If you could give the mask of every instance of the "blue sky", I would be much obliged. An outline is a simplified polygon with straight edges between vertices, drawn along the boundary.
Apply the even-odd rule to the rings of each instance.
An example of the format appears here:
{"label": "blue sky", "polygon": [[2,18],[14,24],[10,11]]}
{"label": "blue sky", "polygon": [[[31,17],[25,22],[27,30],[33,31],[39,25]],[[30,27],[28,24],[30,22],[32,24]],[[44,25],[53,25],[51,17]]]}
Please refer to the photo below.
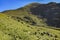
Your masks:
{"label": "blue sky", "polygon": [[0,12],[6,10],[12,9],[16,9],[26,5],[33,2],[45,3],[52,2],[59,2],[60,4],[60,0],[0,0]]}

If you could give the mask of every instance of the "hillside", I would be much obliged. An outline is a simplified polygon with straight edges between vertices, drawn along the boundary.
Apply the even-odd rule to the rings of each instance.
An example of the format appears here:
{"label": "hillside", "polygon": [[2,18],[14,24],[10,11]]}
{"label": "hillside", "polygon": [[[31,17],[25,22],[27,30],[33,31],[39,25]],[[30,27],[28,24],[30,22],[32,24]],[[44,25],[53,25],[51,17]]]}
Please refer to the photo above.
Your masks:
{"label": "hillside", "polygon": [[59,19],[60,16],[59,15],[60,11],[59,13],[60,8],[59,10],[60,6],[57,5],[60,3],[50,2],[52,3],[44,4],[36,3],[32,3],[23,7],[19,8],[15,10],[7,10],[3,12],[0,13],[0,33],[1,37],[0,35],[0,40],[60,40],[60,27],[59,25],[60,21],[60,17]]}
{"label": "hillside", "polygon": [[9,16],[4,14],[0,14],[0,40],[60,40],[60,36],[58,35],[60,35],[60,31],[47,28],[43,27],[39,27],[33,26],[30,25],[25,23],[25,22],[22,21],[18,22],[14,20],[10,17]]}
{"label": "hillside", "polygon": [[[25,15],[30,16],[30,14],[32,14],[38,17],[39,18],[44,20],[47,25],[52,26],[59,28],[60,28],[60,3],[51,2],[47,4],[34,3],[32,3],[23,7],[19,8],[15,10],[8,10],[1,13],[3,13],[13,16],[19,16],[19,17],[23,15],[23,16],[27,16]],[[33,19],[34,19],[34,18],[33,17]]]}

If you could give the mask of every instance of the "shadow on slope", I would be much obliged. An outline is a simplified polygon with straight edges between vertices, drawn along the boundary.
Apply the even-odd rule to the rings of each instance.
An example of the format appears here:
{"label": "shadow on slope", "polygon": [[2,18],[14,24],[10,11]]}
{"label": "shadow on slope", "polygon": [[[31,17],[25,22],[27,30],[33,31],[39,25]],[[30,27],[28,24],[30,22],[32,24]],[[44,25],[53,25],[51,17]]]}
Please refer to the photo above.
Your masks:
{"label": "shadow on slope", "polygon": [[32,7],[29,7],[30,11],[30,13],[38,16],[38,18],[46,19],[44,21],[50,26],[54,26],[58,28],[60,28],[60,3],[51,2],[47,4],[39,4],[33,3],[29,5]]}

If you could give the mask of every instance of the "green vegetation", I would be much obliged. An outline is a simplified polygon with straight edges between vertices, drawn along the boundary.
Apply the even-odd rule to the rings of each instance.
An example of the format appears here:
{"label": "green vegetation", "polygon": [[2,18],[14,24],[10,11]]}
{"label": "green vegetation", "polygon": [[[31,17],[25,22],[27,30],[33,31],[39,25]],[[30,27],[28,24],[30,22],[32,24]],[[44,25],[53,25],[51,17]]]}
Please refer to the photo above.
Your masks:
{"label": "green vegetation", "polygon": [[41,26],[41,27],[34,26],[29,24],[27,24],[23,21],[20,20],[20,22],[18,22],[15,20],[11,18],[12,17],[4,14],[0,14],[0,40],[60,40],[60,36],[58,35],[60,35],[60,31],[52,29],[51,29],[44,27]]}
{"label": "green vegetation", "polygon": [[[38,3],[37,2],[36,6],[34,2],[31,6],[31,4],[21,8],[14,10],[8,10],[1,13],[0,14],[0,40],[60,40],[60,28],[56,28],[51,26],[49,26],[45,23],[46,19],[45,18],[43,19],[39,18],[37,14],[37,16],[32,14],[31,9],[30,11],[30,7],[34,8],[38,5],[41,5]],[[32,6],[33,5],[35,6]]]}

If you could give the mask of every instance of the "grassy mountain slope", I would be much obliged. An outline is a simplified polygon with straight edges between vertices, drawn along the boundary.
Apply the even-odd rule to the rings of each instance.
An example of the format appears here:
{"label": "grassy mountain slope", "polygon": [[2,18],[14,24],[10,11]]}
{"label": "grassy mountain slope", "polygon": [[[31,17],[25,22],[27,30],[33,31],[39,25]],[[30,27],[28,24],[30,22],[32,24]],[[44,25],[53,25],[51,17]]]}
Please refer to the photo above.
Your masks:
{"label": "grassy mountain slope", "polygon": [[[1,13],[0,13],[0,40],[60,40],[60,28],[57,28],[52,26],[48,26],[48,24],[47,25],[45,21],[47,21],[47,18],[41,18],[41,12],[42,12],[42,9],[44,9],[45,6],[44,7],[42,6],[43,8],[40,10],[40,5],[43,5],[38,3],[32,3],[33,4],[27,5],[27,6],[21,8],[19,8],[15,10],[8,10]],[[49,6],[51,3],[49,3]],[[37,14],[35,15],[35,14]],[[54,3],[55,4],[55,3]],[[45,5],[45,4],[44,5]],[[33,5],[33,6],[32,6]],[[31,10],[32,9],[32,10]],[[39,9],[39,10],[38,9]],[[44,12],[44,11],[43,12]],[[48,13],[49,14],[49,13]],[[44,15],[45,15],[45,14]],[[56,30],[55,30],[56,29]]]}
{"label": "grassy mountain slope", "polygon": [[[8,15],[12,17],[10,18],[14,18],[13,19],[18,21],[19,22],[21,20],[27,23],[28,24],[37,26],[45,25],[43,24],[48,25],[44,23],[45,22],[41,20],[43,19],[40,19],[36,16],[28,13],[30,12],[27,11],[27,7],[26,9],[24,8],[20,10],[11,10],[4,12],[3,13]],[[41,24],[42,25],[40,25],[40,24]]]}
{"label": "grassy mountain slope", "polygon": [[[49,21],[46,18],[41,18],[41,15],[40,15],[41,13],[39,14],[39,12],[38,11],[40,11],[41,12],[41,10],[38,10],[39,7],[38,7],[38,5],[41,5],[39,3],[34,3],[21,8],[19,8],[15,10],[7,10],[1,13],[7,14],[8,15],[11,16],[12,19],[17,20],[18,22],[20,22],[20,20],[23,21],[26,23],[34,26],[40,26],[40,27],[48,27],[48,28],[52,28],[52,29],[60,30],[60,28],[57,27],[57,28],[55,26],[47,26],[48,24],[46,24],[46,21]],[[32,9],[33,8],[33,10],[31,11],[30,9]],[[37,10],[34,10],[35,7]],[[54,23],[55,21],[53,21]],[[34,11],[34,12],[31,12]],[[37,7],[37,8],[36,7]],[[35,14],[34,13],[35,13]],[[49,14],[49,13],[48,13]],[[35,15],[36,14],[36,15]],[[38,14],[39,14],[39,15]]]}
{"label": "grassy mountain slope", "polygon": [[60,35],[60,31],[47,28],[43,27],[38,27],[27,24],[24,22],[22,24],[22,21],[18,22],[15,20],[14,20],[10,17],[4,14],[0,14],[0,40],[60,40],[60,36],[58,35]]}

